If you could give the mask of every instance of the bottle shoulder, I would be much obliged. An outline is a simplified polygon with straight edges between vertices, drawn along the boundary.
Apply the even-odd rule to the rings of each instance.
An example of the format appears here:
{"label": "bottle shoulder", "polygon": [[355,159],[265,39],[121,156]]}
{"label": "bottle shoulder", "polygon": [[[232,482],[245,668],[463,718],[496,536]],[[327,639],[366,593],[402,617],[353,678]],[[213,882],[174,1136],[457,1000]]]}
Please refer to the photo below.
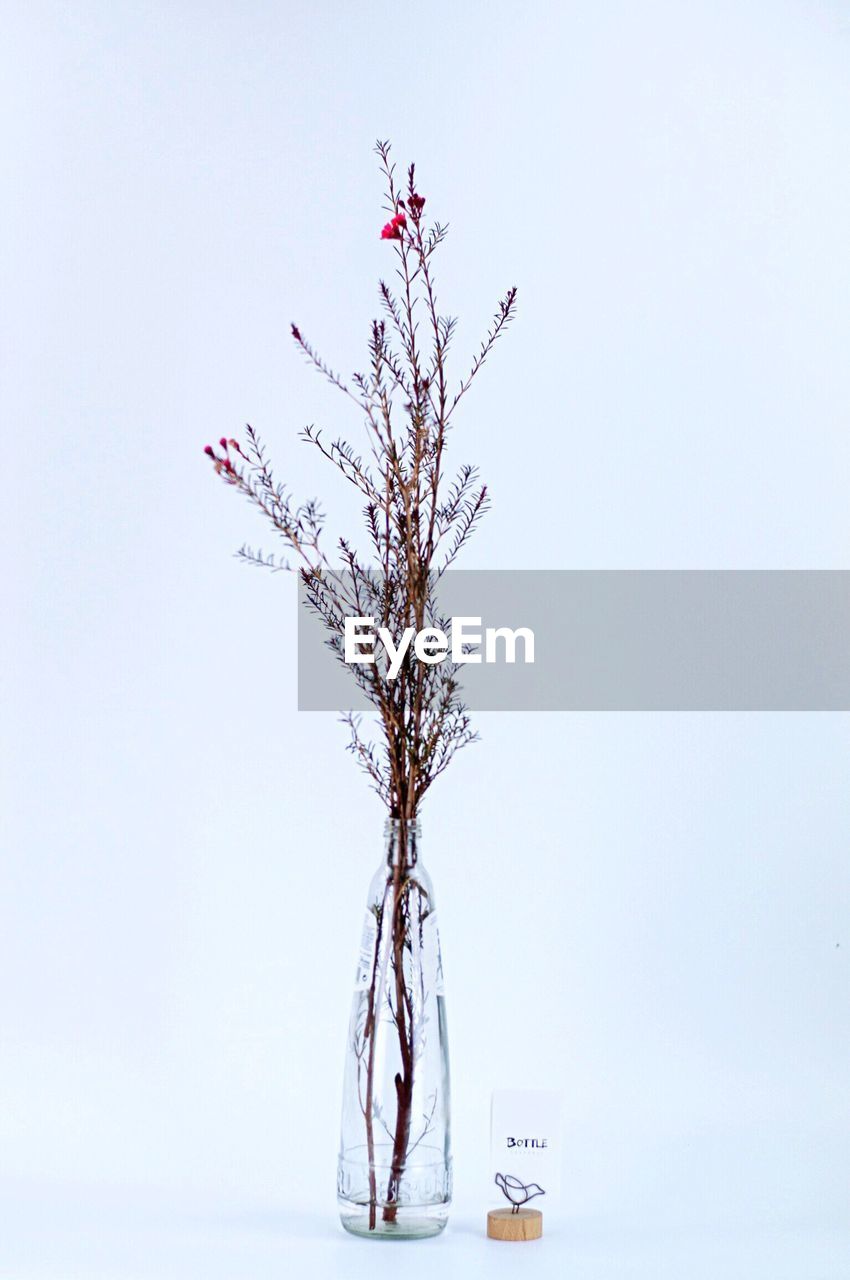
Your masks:
{"label": "bottle shoulder", "polygon": [[384,863],[374,873],[368,891],[368,907],[373,910],[396,893],[414,894],[422,899],[423,905],[427,903],[429,912],[435,909],[433,884],[429,873],[419,859],[413,866],[405,869],[397,876],[395,870]]}

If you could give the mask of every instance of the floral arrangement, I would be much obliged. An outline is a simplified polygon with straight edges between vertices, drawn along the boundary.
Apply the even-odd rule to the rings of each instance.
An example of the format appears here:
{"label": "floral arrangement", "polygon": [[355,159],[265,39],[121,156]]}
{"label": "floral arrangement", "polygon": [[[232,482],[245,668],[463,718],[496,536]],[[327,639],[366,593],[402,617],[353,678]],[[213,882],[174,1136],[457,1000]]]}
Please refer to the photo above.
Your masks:
{"label": "floral arrangement", "polygon": [[[327,443],[322,431],[308,426],[300,437],[319,451],[363,497],[368,559],[346,538],[338,539],[334,563],[322,540],[324,517],[316,499],[295,505],[287,488],[277,482],[259,434],[249,425],[244,440],[221,438],[218,448],[205,447],[217,474],[261,511],[287,547],[283,557],[258,553],[245,545],[238,554],[247,561],[274,570],[298,570],[308,602],[327,626],[331,646],[340,651],[344,617],[371,615],[395,634],[412,625],[419,633],[433,616],[435,584],[461,551],[488,507],[488,495],[475,466],[467,464],[447,475],[447,444],[457,410],[493,347],[514,316],[517,290],[512,287],[500,302],[492,324],[463,379],[451,388],[447,364],[457,319],[439,312],[433,258],[448,232],[445,224],[426,222],[426,198],[418,192],[413,164],[401,191],[387,141],[375,146],[386,185],[387,221],[379,235],[394,248],[396,285],[378,284],[383,317],[371,323],[368,369],[345,380],[332,370],[293,323],[291,335],[311,365],[355,406],[365,425],[369,448],[366,459],[343,437]],[[425,793],[450,762],[456,751],[476,738],[450,664],[428,665],[408,657],[392,681],[379,663],[350,668],[379,716],[381,744],[363,736],[361,717],[347,714],[351,750],[394,819],[408,825],[414,821]]]}
{"label": "floral arrangement", "polygon": [[[265,555],[244,545],[238,554],[250,564],[299,573],[306,602],[326,627],[328,645],[344,661],[345,619],[368,617],[392,634],[421,633],[439,621],[436,586],[471,537],[488,506],[487,489],[470,463],[448,471],[448,443],[456,412],[497,341],[514,317],[517,289],[508,290],[465,376],[452,384],[447,363],[457,321],[438,309],[434,258],[447,233],[445,224],[428,222],[412,164],[400,189],[388,142],[376,146],[386,186],[386,222],[379,235],[394,253],[395,282],[378,284],[382,316],[372,322],[366,370],[344,379],[326,363],[295,324],[291,335],[309,363],[355,407],[364,424],[368,448],[361,454],[342,436],[329,441],[311,425],[302,435],[362,497],[367,555],[342,536],[330,552],[323,541],[325,518],[316,499],[296,504],[287,488],[276,480],[263,443],[250,425],[242,441],[225,438],[205,449],[219,477],[258,508],[284,543],[284,555]],[[348,1075],[355,1114],[353,1148],[368,1153],[363,1167],[346,1160],[346,1106],[338,1190],[351,1215],[342,1219],[351,1230],[362,1206],[367,1206],[364,1232],[382,1230],[399,1230],[398,1212],[413,1186],[410,1159],[429,1134],[443,1132],[442,1178],[417,1185],[414,1201],[428,1194],[448,1202],[448,1074],[438,1059],[444,1040],[443,1018],[433,1012],[439,951],[433,924],[433,897],[426,875],[416,867],[416,820],[423,797],[459,749],[476,739],[451,663],[418,661],[408,649],[399,665],[388,671],[386,659],[348,667],[377,714],[379,740],[364,735],[361,716],[348,713],[349,747],[386,807],[393,835],[388,866],[374,881],[368,916],[371,939],[363,987],[355,996],[350,1029]],[[428,1099],[414,1134],[416,1098]]]}

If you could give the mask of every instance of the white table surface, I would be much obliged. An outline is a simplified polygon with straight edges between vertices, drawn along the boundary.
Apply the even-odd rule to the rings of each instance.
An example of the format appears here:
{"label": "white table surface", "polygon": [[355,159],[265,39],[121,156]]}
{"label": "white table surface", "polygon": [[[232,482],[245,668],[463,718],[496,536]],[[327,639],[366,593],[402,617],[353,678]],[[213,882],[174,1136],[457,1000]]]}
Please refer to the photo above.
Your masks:
{"label": "white table surface", "polygon": [[195,1201],[189,1206],[162,1203],[159,1197],[115,1189],[63,1197],[31,1187],[4,1188],[0,1275],[3,1280],[213,1280],[270,1280],[285,1276],[320,1278],[397,1276],[401,1267],[408,1280],[439,1274],[442,1280],[471,1275],[575,1278],[582,1280],[843,1280],[850,1274],[850,1234],[798,1223],[785,1226],[718,1228],[717,1224],[679,1223],[668,1228],[627,1226],[623,1222],[549,1217],[542,1241],[513,1246],[487,1240],[484,1229],[485,1210],[469,1205],[456,1205],[446,1231],[436,1239],[418,1242],[368,1242],[347,1235],[338,1224],[332,1199],[324,1207],[239,1208]]}

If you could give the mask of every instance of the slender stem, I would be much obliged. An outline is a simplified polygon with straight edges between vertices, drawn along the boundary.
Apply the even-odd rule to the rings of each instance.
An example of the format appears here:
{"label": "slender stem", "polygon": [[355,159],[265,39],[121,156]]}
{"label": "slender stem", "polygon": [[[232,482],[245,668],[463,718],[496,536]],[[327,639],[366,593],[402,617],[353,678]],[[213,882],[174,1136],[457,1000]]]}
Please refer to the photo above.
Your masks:
{"label": "slender stem", "polygon": [[384,1222],[395,1222],[397,1214],[399,1188],[406,1162],[410,1137],[413,1090],[413,1046],[412,1001],[407,988],[404,967],[404,945],[408,930],[405,918],[406,902],[410,884],[407,874],[407,834],[406,823],[401,821],[398,832],[402,855],[396,860],[393,872],[393,916],[392,939],[396,1000],[395,1015],[402,1069],[395,1077],[396,1099],[396,1122],[386,1203],[383,1212]]}
{"label": "slender stem", "polygon": [[[376,1043],[377,1009],[383,985],[383,971],[381,965],[383,910],[377,923],[373,969],[368,1001],[368,1012],[364,1033],[369,1039],[369,1050],[367,1060],[367,1076],[365,1114],[369,1176],[369,1229],[374,1231],[376,1224],[377,1188],[374,1136],[374,1078]],[[379,984],[379,970],[382,978]]]}

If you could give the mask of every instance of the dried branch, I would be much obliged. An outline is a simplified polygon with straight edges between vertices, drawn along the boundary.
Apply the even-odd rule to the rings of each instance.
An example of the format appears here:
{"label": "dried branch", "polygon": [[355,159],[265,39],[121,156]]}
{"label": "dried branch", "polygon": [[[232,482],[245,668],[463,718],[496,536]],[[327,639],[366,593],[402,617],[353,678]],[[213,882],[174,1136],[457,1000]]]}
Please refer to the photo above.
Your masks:
{"label": "dried branch", "polygon": [[[417,190],[415,169],[411,165],[400,187],[388,141],[375,145],[385,181],[385,209],[390,218],[380,233],[395,253],[397,286],[379,282],[379,299],[384,318],[372,321],[368,343],[369,367],[346,380],[317,351],[294,324],[291,335],[309,364],[356,406],[366,427],[369,459],[341,436],[327,444],[322,431],[310,425],[301,434],[361,495],[370,556],[365,560],[348,538],[337,540],[333,564],[324,548],[325,516],[315,499],[296,503],[287,489],[276,480],[261,439],[249,425],[244,442],[222,438],[218,448],[206,447],[218,475],[259,509],[286,546],[282,556],[243,546],[237,554],[246,563],[276,572],[299,571],[306,604],[322,622],[330,649],[343,662],[342,632],[345,616],[374,616],[396,636],[409,626],[434,625],[436,584],[470,539],[489,505],[486,486],[479,485],[476,467],[464,466],[448,481],[443,474],[451,416],[515,314],[516,288],[505,295],[467,375],[453,396],[449,391],[448,354],[456,331],[456,319],[439,311],[433,257],[447,235],[447,224],[425,222],[425,199]],[[395,681],[387,678],[385,661],[347,667],[377,712],[380,742],[363,735],[361,716],[343,716],[349,731],[349,750],[392,815],[406,825],[414,820],[423,796],[459,750],[476,740],[451,664],[425,665],[408,655]],[[395,1015],[403,1022],[407,1012],[400,1006]]]}

